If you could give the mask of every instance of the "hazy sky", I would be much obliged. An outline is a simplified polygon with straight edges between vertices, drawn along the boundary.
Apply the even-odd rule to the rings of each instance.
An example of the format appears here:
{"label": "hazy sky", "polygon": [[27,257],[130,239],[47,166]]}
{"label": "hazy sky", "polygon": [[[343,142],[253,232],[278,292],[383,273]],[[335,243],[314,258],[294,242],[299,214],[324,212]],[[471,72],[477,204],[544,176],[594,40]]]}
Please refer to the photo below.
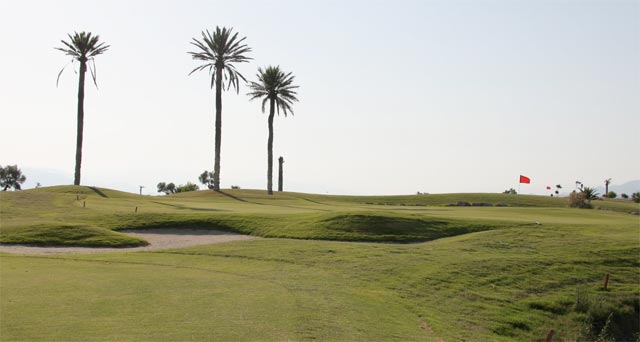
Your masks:
{"label": "hazy sky", "polygon": [[[285,158],[285,190],[337,194],[393,194],[459,192],[498,192],[517,186],[518,174],[530,176],[533,184],[522,187],[522,192],[543,194],[545,185],[572,186],[577,179],[593,187],[612,177],[614,185],[640,178],[640,1],[577,1],[211,1],[3,1],[0,6],[0,39],[2,46],[0,69],[0,164],[18,164],[28,176],[28,186],[72,183],[76,133],[77,76],[69,66],[56,89],[56,74],[70,59],[54,48],[74,30],[92,31],[112,47],[96,59],[99,91],[88,81],[86,87],[82,183],[136,192],[138,185],[146,185],[145,193],[154,193],[157,182],[196,182],[201,171],[214,169],[214,97],[206,72],[187,76],[199,64],[186,53],[195,49],[189,41],[217,25],[231,27],[247,38],[253,62],[237,66],[252,81],[259,66],[276,65],[295,74],[300,90],[294,116],[275,118],[274,156]],[[259,101],[249,102],[244,85],[239,92],[223,93],[222,187],[266,188],[267,116],[261,113]]]}

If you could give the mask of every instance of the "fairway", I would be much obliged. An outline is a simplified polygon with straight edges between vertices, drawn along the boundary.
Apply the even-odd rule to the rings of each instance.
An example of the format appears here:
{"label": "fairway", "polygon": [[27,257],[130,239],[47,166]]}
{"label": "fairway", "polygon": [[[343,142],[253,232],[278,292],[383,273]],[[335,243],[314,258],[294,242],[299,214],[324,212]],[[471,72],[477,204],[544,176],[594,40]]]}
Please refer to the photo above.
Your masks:
{"label": "fairway", "polygon": [[[638,216],[629,214],[639,205],[620,201],[598,201],[602,210],[566,209],[563,199],[495,194],[464,194],[376,197],[328,196],[280,192],[269,198],[263,191],[237,190],[218,193],[203,191],[159,197],[139,196],[110,190],[81,187],[54,187],[2,194],[0,242],[45,245],[121,247],[122,252],[106,254],[30,255],[0,254],[0,336],[3,341],[61,340],[70,341],[216,340],[269,341],[522,341],[543,340],[552,328],[555,332],[554,341],[575,341],[587,335],[585,321],[591,319],[596,334],[601,332],[606,319],[611,315],[608,333],[618,338],[636,339],[640,288],[640,229]],[[130,228],[215,229],[267,238],[175,249],[129,253],[124,246],[144,246],[146,241],[117,231]],[[508,207],[446,207],[459,200],[504,203]],[[606,273],[612,276],[606,292],[602,283]]]}

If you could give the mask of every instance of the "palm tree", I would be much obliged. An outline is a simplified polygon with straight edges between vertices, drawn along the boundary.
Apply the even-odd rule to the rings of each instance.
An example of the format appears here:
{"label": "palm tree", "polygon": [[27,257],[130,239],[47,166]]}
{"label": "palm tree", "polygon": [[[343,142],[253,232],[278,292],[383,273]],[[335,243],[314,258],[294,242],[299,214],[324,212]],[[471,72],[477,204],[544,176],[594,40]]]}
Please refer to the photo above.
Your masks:
{"label": "palm tree", "polygon": [[[76,33],[75,31],[73,36],[68,33],[69,42],[61,40],[65,47],[55,49],[59,50],[72,57],[72,62],[76,61],[80,62],[77,111],[77,132],[74,185],[80,185],[80,175],[82,156],[83,131],[84,113],[84,92],[85,74],[87,70],[87,63],[92,61],[91,75],[97,88],[96,73],[94,57],[104,53],[110,46],[103,43],[99,43],[99,35],[93,36],[91,32],[84,32]],[[61,75],[65,68],[63,67],[58,75],[57,84]]]}
{"label": "palm tree", "polygon": [[599,195],[596,189],[588,187],[583,187],[581,190],[581,194],[582,192],[585,196],[585,199],[589,200],[594,200],[598,199],[598,195]]}
{"label": "palm tree", "polygon": [[269,196],[273,194],[272,187],[273,151],[273,120],[276,109],[279,115],[281,109],[286,116],[289,111],[293,115],[291,107],[292,103],[299,100],[296,97],[297,93],[294,89],[299,87],[293,85],[294,77],[291,72],[286,74],[280,70],[279,66],[270,66],[263,70],[259,67],[257,77],[259,82],[250,82],[249,87],[253,90],[246,95],[251,96],[251,100],[258,98],[264,98],[262,102],[262,112],[265,113],[265,106],[268,100],[270,110],[268,120],[268,126],[269,132],[267,148],[268,152],[267,188]]}
{"label": "palm tree", "polygon": [[612,179],[610,178],[606,179],[605,180],[605,192],[603,196],[604,197],[608,197],[609,193],[608,188],[610,184]]}
{"label": "palm tree", "polygon": [[[222,101],[221,94],[222,90],[227,90],[233,87],[239,93],[239,84],[240,80],[246,82],[246,79],[236,69],[234,63],[248,62],[251,58],[244,55],[252,50],[246,45],[242,43],[247,37],[238,39],[238,33],[233,33],[233,28],[217,27],[213,33],[207,30],[202,32],[202,41],[193,38],[191,43],[198,48],[198,52],[189,52],[193,59],[202,61],[205,63],[191,71],[190,75],[197,71],[208,69],[211,76],[211,87],[215,87],[215,103],[216,109],[215,132],[215,158],[213,180],[213,191],[220,191],[220,166]],[[228,81],[225,88],[223,80]]]}

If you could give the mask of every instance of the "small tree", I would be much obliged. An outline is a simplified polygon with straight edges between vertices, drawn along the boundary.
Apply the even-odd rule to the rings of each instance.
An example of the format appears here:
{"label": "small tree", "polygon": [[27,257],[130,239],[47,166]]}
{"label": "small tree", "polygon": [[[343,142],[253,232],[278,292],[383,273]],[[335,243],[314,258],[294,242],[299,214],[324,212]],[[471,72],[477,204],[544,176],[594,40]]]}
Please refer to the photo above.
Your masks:
{"label": "small tree", "polygon": [[612,199],[617,197],[617,193],[613,191],[609,191],[606,196],[608,198],[612,198]]}
{"label": "small tree", "polygon": [[630,198],[629,197],[626,193],[622,193],[621,196],[621,198],[626,199]]}
{"label": "small tree", "polygon": [[21,184],[26,181],[26,176],[23,175],[21,170],[15,165],[8,165],[5,167],[0,166],[0,187],[2,187],[2,191],[6,191],[7,189],[12,188],[15,190],[21,190]]}
{"label": "small tree", "polygon": [[631,197],[633,201],[633,202],[638,203],[640,203],[640,192],[637,192],[633,193]]}
{"label": "small tree", "polygon": [[159,182],[157,186],[157,192],[163,192],[168,195],[171,194],[176,193],[176,187],[174,183],[170,183],[166,184],[165,182]]}
{"label": "small tree", "polygon": [[198,177],[199,181],[209,189],[214,189],[214,181],[213,172],[207,171],[206,170]]}
{"label": "small tree", "polygon": [[512,188],[509,189],[504,191],[503,190],[503,194],[517,194],[516,190]]}

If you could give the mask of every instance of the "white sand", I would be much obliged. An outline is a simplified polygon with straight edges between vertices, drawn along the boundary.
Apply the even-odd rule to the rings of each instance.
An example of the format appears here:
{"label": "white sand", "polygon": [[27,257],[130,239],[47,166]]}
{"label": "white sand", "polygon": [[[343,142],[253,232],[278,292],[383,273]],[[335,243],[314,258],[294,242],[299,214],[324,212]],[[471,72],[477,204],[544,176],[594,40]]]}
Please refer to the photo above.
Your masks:
{"label": "white sand", "polygon": [[120,232],[141,238],[147,241],[149,245],[142,247],[119,248],[69,247],[41,247],[21,245],[4,244],[0,244],[0,252],[5,252],[17,254],[88,254],[101,253],[145,251],[186,247],[220,243],[242,240],[256,239],[257,237],[221,231],[213,230],[179,229],[142,229],[140,230],[124,230]]}

